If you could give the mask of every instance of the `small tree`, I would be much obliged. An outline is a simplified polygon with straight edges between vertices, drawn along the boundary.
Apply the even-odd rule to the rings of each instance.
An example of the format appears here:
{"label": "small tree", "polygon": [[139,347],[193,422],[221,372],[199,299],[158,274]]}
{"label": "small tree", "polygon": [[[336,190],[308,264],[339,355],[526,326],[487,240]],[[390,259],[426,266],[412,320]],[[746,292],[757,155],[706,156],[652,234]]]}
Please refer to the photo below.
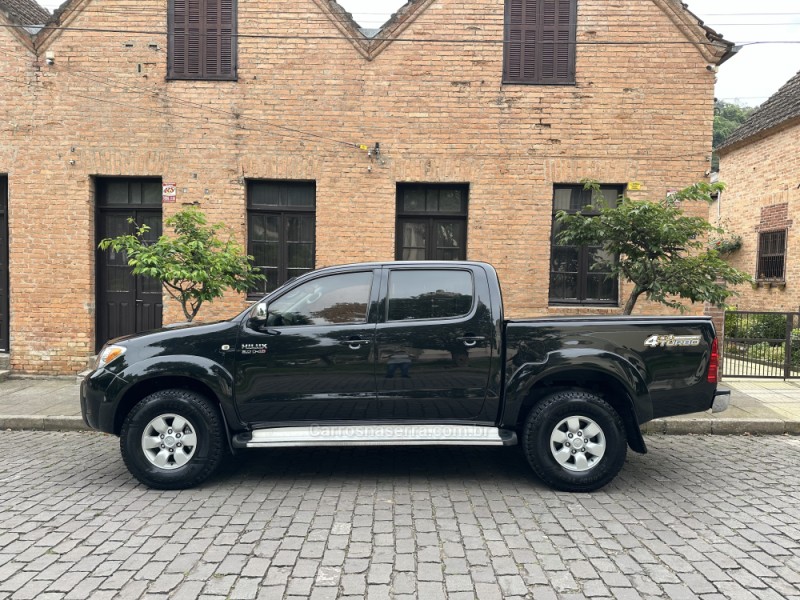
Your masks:
{"label": "small tree", "polygon": [[150,228],[146,225],[138,225],[134,233],[102,240],[98,246],[103,250],[110,249],[125,253],[133,274],[146,276],[160,281],[166,292],[180,303],[187,321],[193,321],[203,303],[222,296],[227,287],[244,293],[265,276],[254,270],[250,262],[253,258],[243,253],[242,248],[229,238],[225,243],[216,236],[224,228],[222,224],[208,225],[204,213],[190,206],[164,221],[174,232],[173,236],[162,235],[157,241],[150,243],[143,239]]}
{"label": "small tree", "polygon": [[708,302],[721,307],[733,293],[725,284],[737,285],[750,280],[749,275],[734,268],[721,259],[718,252],[704,243],[704,237],[711,232],[724,233],[702,218],[685,216],[680,208],[681,201],[712,201],[711,194],[723,190],[724,184],[697,183],[658,202],[623,199],[615,206],[607,206],[596,182],[584,181],[585,188],[593,190],[593,211],[600,214],[593,216],[559,212],[557,218],[564,228],[557,237],[558,242],[579,245],[601,246],[611,259],[606,261],[601,259],[597,267],[610,272],[610,277],[623,277],[634,284],[622,314],[630,315],[639,297],[644,294],[649,299],[682,311],[686,308],[675,297],[695,302]]}

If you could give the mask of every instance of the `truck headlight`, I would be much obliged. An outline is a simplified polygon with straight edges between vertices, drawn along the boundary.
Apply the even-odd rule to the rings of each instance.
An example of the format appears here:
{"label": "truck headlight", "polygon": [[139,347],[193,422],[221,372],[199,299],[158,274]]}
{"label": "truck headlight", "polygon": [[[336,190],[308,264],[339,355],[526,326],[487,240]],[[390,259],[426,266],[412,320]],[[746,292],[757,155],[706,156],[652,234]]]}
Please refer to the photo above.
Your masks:
{"label": "truck headlight", "polygon": [[97,358],[95,366],[95,370],[102,368],[125,354],[127,348],[117,345],[112,345],[103,348]]}

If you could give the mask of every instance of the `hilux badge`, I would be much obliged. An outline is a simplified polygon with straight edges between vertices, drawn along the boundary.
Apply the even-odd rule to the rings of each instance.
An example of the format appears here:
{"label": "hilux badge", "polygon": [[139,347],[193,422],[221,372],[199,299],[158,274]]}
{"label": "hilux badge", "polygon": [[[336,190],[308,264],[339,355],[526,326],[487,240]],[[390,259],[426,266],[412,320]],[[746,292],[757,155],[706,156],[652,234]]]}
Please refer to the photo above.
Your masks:
{"label": "hilux badge", "polygon": [[241,354],[263,354],[267,353],[268,348],[268,344],[243,344],[241,350]]}

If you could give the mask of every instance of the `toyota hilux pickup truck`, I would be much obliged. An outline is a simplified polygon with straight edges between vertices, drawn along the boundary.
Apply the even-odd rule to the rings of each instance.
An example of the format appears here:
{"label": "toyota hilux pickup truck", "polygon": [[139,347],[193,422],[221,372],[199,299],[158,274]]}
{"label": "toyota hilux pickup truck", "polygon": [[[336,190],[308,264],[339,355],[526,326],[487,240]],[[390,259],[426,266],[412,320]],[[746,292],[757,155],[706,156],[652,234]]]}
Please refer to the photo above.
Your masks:
{"label": "toyota hilux pickup truck", "polygon": [[180,489],[198,485],[216,471],[227,453],[245,449],[299,446],[451,445],[519,445],[536,476],[556,490],[589,492],[608,484],[622,468],[628,450],[647,452],[640,426],[654,418],[727,408],[727,391],[717,390],[719,358],[713,323],[705,317],[606,317],[505,319],[498,276],[491,265],[478,262],[425,262],[357,263],[320,269],[291,280],[230,320],[206,324],[186,324],[114,340],[102,347],[94,370],[81,383],[82,416],[89,427],[119,436],[123,461],[136,479],[155,489]]}

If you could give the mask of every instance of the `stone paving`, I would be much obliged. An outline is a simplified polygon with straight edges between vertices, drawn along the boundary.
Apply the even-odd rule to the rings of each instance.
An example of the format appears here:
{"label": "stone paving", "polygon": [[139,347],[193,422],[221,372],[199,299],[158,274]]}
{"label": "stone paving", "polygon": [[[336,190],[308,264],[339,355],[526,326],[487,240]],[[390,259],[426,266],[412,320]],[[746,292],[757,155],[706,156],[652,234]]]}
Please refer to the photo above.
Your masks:
{"label": "stone paving", "polygon": [[95,433],[0,431],[0,599],[113,598],[340,598],[396,599],[635,598],[800,600],[800,438],[788,436],[648,436],[649,455],[630,454],[622,473],[611,485],[598,493],[573,495],[551,491],[533,477],[517,449],[413,448],[284,449],[244,453],[230,460],[224,472],[198,490],[155,492],[135,483],[122,465],[116,438]]}

